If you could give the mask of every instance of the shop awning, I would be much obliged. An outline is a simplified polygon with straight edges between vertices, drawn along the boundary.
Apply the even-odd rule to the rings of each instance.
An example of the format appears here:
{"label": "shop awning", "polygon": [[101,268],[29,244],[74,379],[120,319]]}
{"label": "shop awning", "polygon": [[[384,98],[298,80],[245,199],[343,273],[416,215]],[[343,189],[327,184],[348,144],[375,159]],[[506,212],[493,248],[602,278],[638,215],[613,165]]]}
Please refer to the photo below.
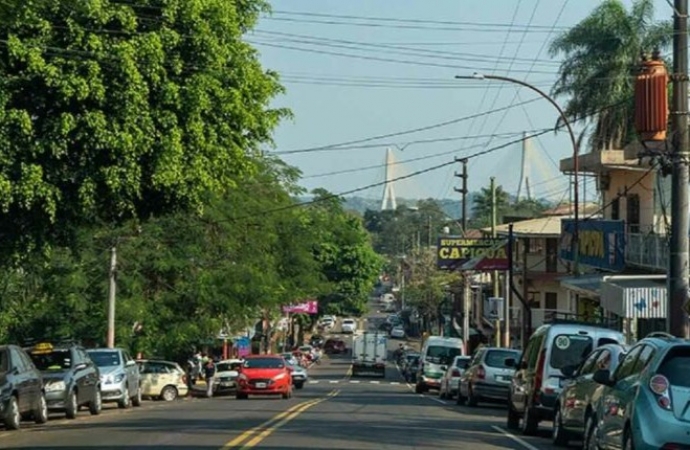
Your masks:
{"label": "shop awning", "polygon": [[606,274],[587,274],[585,275],[564,277],[559,279],[561,286],[566,289],[582,295],[595,297],[599,297],[601,293],[601,285]]}
{"label": "shop awning", "polygon": [[667,306],[667,292],[665,280],[643,279],[631,279],[629,280],[606,280],[602,284],[600,305],[606,310],[624,318],[666,318]]}

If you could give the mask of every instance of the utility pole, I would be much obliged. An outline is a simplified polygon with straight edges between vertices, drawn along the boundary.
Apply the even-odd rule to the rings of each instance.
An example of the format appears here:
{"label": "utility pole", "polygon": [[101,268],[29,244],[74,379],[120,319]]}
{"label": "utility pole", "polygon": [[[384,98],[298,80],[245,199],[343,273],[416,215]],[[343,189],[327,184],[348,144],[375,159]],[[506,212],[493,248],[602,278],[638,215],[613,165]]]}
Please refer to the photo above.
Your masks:
{"label": "utility pole", "polygon": [[456,156],[455,161],[462,163],[462,173],[455,172],[454,176],[462,179],[462,188],[454,188],[454,191],[461,193],[462,197],[462,228],[463,236],[467,231],[467,196],[468,192],[467,185],[467,168],[468,158],[457,158]]}
{"label": "utility pole", "polygon": [[115,344],[115,323],[116,301],[116,283],[117,261],[117,247],[113,246],[111,249],[111,255],[109,275],[108,315],[107,318],[107,348],[114,348]]}
{"label": "utility pole", "polygon": [[688,202],[690,142],[688,134],[688,35],[687,28],[688,0],[674,0],[673,67],[672,79],[673,85],[673,93],[671,113],[672,117],[673,145],[672,193],[671,197],[672,223],[671,227],[667,322],[669,332],[675,336],[686,338],[690,337],[690,330],[688,322],[688,295],[689,234]]}
{"label": "utility pole", "polygon": [[[494,240],[497,236],[496,234],[497,218],[497,207],[496,190],[495,177],[491,177],[490,180],[491,202],[491,235]],[[500,294],[498,275],[498,271],[492,271],[493,298],[498,298]],[[495,338],[496,346],[500,348],[500,316],[495,318],[495,323],[494,327],[495,331]]]}

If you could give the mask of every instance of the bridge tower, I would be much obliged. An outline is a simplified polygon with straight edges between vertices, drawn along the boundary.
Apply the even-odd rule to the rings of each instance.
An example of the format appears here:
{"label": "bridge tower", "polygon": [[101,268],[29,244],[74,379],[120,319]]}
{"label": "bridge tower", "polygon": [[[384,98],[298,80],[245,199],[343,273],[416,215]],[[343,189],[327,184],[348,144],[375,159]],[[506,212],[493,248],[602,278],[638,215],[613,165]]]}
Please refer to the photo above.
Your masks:
{"label": "bridge tower", "polygon": [[531,141],[531,137],[528,137],[527,132],[523,133],[522,148],[521,169],[520,178],[517,191],[516,198],[519,202],[523,186],[524,185],[526,193],[526,198],[531,201],[532,195],[530,184],[530,163],[532,155]]}
{"label": "bridge tower", "polygon": [[397,209],[396,197],[393,186],[393,180],[395,179],[393,166],[394,162],[393,152],[391,148],[387,148],[386,152],[385,171],[385,181],[382,198],[381,211],[387,210],[388,209],[393,210]]}

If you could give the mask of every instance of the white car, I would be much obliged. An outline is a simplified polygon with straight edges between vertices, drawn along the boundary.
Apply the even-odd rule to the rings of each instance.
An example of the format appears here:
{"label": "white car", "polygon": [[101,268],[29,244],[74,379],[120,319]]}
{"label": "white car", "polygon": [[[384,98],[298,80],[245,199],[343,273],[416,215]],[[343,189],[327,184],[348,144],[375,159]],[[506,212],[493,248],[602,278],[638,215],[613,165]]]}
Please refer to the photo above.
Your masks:
{"label": "white car", "polygon": [[357,324],[355,320],[353,319],[343,319],[341,327],[343,333],[348,333],[352,334],[356,332],[357,328]]}
{"label": "white car", "polygon": [[216,363],[216,373],[214,377],[215,386],[214,387],[216,391],[221,391],[235,389],[236,387],[236,381],[239,374],[239,369],[242,365],[242,361],[238,359],[229,359],[227,360],[223,360]]}
{"label": "white car", "polygon": [[390,337],[392,338],[401,339],[405,338],[406,334],[404,329],[402,325],[397,325],[392,328],[390,332]]}

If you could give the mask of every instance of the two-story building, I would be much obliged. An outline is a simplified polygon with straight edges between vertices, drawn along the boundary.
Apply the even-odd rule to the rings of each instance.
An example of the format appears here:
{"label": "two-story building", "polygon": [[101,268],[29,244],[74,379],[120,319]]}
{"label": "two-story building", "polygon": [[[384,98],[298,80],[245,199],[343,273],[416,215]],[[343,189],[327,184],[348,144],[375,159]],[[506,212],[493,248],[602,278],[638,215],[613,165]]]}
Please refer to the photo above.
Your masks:
{"label": "two-story building", "polygon": [[[670,218],[667,210],[670,200],[669,190],[670,178],[665,178],[645,160],[640,160],[641,145],[634,144],[623,150],[598,150],[579,156],[579,169],[581,173],[596,177],[601,199],[601,218],[596,220],[581,219],[579,226],[579,252],[576,256],[566,244],[561,247],[560,257],[572,267],[576,260],[579,266],[596,272],[584,275],[576,274],[561,279],[561,285],[569,294],[579,312],[587,311],[619,322],[619,326],[633,340],[651,331],[664,330],[667,305],[665,277],[668,255],[666,232]],[[560,161],[560,171],[572,175],[574,158],[567,158]],[[572,237],[572,222],[565,222],[563,231],[562,243]]]}

